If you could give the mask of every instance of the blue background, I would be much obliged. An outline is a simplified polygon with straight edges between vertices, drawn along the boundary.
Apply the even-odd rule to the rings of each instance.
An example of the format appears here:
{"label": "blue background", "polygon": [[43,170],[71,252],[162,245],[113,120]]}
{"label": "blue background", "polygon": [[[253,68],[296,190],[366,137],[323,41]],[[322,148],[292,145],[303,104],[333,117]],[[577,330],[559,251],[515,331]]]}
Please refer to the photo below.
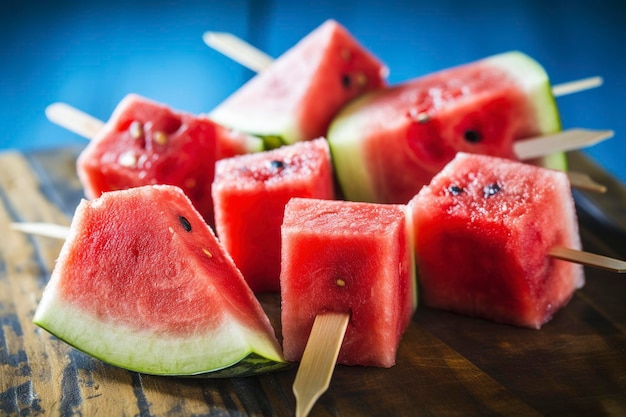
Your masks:
{"label": "blue background", "polygon": [[106,121],[123,95],[134,92],[192,113],[208,112],[254,74],[207,47],[201,39],[204,31],[230,31],[276,57],[328,18],[335,18],[391,69],[389,80],[393,83],[504,51],[518,49],[536,58],[546,69],[554,84],[596,75],[602,75],[606,83],[600,88],[558,99],[564,128],[577,127],[615,130],[616,137],[585,152],[624,182],[626,178],[625,106],[626,92],[626,8],[621,1],[487,1],[483,0],[395,1],[243,1],[106,1],[5,1],[0,6],[1,63],[0,68],[0,122],[3,129],[0,150],[12,148],[27,150],[84,144],[85,140],[54,125],[45,118],[44,108],[54,101],[64,101]]}

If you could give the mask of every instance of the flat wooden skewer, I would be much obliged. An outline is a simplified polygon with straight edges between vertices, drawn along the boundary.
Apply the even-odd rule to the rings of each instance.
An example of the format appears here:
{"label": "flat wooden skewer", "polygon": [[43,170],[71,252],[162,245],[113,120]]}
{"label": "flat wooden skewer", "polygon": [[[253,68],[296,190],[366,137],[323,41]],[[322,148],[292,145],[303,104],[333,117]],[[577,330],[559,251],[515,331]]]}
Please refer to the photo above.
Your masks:
{"label": "flat wooden skewer", "polygon": [[587,78],[564,83],[552,86],[552,91],[554,96],[558,97],[598,87],[603,84],[603,78],[599,76],[596,76]]}
{"label": "flat wooden skewer", "polygon": [[308,340],[292,387],[296,400],[296,417],[306,417],[317,400],[328,388],[345,334],[350,317],[348,313],[320,313],[316,317]]}
{"label": "flat wooden skewer", "polygon": [[[238,37],[230,33],[224,32],[216,32],[208,31],[203,34],[203,41],[210,47],[225,55],[251,70],[257,72],[264,70],[272,64],[273,59],[267,54]],[[599,76],[585,78],[552,86],[553,96],[558,97],[575,93],[601,86],[603,83],[603,78]]]}
{"label": "flat wooden skewer", "polygon": [[10,229],[29,234],[58,239],[66,239],[69,232],[69,227],[49,223],[31,222],[20,222],[16,223],[10,223]]}
{"label": "flat wooden skewer", "polygon": [[549,254],[551,257],[580,264],[607,270],[618,273],[626,273],[626,261],[616,259],[596,254],[558,246],[550,249]]}
{"label": "flat wooden skewer", "polygon": [[244,41],[240,38],[232,34],[224,32],[209,32],[203,33],[203,40],[207,45],[253,71],[260,72],[270,66],[274,59],[257,48]]}
{"label": "flat wooden skewer", "polygon": [[555,153],[584,148],[593,145],[610,138],[615,134],[612,130],[593,130],[587,129],[575,128],[562,131],[554,134],[541,136],[517,141],[513,144],[513,149],[518,159],[525,160],[539,157]]}
{"label": "flat wooden skewer", "polygon": [[591,178],[588,174],[576,171],[567,171],[566,173],[572,186],[578,189],[583,190],[600,193],[604,193],[607,191],[607,187],[605,185],[598,183]]}
{"label": "flat wooden skewer", "polygon": [[54,123],[90,140],[102,129],[105,123],[98,119],[66,103],[53,103],[46,107],[45,112],[48,119]]}

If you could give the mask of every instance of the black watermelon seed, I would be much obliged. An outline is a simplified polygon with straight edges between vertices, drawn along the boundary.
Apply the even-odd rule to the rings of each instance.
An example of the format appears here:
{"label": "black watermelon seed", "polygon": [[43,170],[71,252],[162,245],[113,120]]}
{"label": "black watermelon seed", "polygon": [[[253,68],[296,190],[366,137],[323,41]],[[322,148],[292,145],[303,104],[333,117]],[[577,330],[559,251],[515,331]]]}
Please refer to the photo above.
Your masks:
{"label": "black watermelon seed", "polygon": [[184,229],[188,232],[189,232],[193,229],[192,228],[191,224],[188,219],[181,215],[178,216],[178,217],[181,224]]}
{"label": "black watermelon seed", "polygon": [[272,160],[270,163],[270,167],[277,170],[285,168],[285,164],[283,161],[277,160]]}
{"label": "black watermelon seed", "polygon": [[482,136],[480,132],[476,130],[470,129],[469,129],[464,132],[464,139],[468,142],[473,143],[477,143],[481,141],[482,140]]}
{"label": "black watermelon seed", "polygon": [[484,187],[483,190],[484,198],[487,198],[492,196],[499,192],[501,188],[498,183],[494,183]]}
{"label": "black watermelon seed", "polygon": [[341,80],[343,87],[347,89],[348,88],[350,88],[351,84],[351,77],[347,74],[343,74]]}
{"label": "black watermelon seed", "polygon": [[452,195],[456,196],[462,193],[464,189],[454,184],[449,186],[448,190]]}

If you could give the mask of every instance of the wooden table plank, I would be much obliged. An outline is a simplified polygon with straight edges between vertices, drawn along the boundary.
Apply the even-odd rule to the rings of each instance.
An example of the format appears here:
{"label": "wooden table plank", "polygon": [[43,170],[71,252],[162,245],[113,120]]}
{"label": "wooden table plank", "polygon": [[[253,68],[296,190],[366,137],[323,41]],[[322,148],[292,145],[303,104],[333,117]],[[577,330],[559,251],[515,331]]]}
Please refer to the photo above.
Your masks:
{"label": "wooden table plank", "polygon": [[[587,285],[577,293],[571,303],[540,331],[512,327],[420,307],[401,343],[397,365],[390,369],[338,366],[329,389],[314,407],[310,416],[479,416],[488,415],[527,416],[626,415],[626,279],[611,273],[587,268]],[[15,153],[0,154],[0,415],[97,415],[184,416],[193,415],[292,416],[296,405],[291,390],[296,368],[256,377],[224,379],[171,378],[138,374],[107,365],[63,343],[33,325],[31,319],[62,243],[53,239],[28,236],[7,229],[11,221],[43,221],[67,225],[82,194],[74,169],[76,148],[26,155]],[[611,183],[608,196],[578,195],[583,203],[600,209],[604,216],[600,219],[586,211],[581,213],[581,232],[586,250],[626,258],[625,232],[620,217],[626,207],[623,188],[601,172],[574,153],[575,168],[589,168],[597,180]],[[260,295],[260,299],[280,337],[280,304],[278,295]]]}

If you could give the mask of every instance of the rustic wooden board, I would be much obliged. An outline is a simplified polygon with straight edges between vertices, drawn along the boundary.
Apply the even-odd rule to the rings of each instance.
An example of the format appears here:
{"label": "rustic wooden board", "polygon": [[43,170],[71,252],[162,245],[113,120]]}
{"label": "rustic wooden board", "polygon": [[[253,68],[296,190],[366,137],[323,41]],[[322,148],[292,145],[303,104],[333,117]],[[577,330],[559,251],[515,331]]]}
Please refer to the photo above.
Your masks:
{"label": "rustic wooden board", "polygon": [[[426,416],[541,415],[557,416],[626,415],[626,278],[606,271],[587,269],[587,285],[575,295],[571,303],[540,331],[521,329],[420,307],[402,341],[396,366],[390,369],[338,366],[328,392],[314,406],[311,416]],[[296,369],[256,377],[224,379],[193,379],[158,377],[130,372],[104,364],[64,344],[32,324],[32,316],[63,242],[47,238],[28,236],[7,229],[11,221],[43,221],[67,225],[82,193],[73,168],[77,150],[68,149],[28,155],[7,152],[0,156],[0,415],[53,415],[226,416],[289,416],[294,414],[295,401],[291,391]],[[579,154],[570,156],[574,168],[592,173],[596,179],[610,186],[606,197],[577,193],[582,234],[586,250],[626,259],[625,217],[626,195],[624,188]],[[279,330],[279,301],[276,295],[260,298],[275,326]]]}

